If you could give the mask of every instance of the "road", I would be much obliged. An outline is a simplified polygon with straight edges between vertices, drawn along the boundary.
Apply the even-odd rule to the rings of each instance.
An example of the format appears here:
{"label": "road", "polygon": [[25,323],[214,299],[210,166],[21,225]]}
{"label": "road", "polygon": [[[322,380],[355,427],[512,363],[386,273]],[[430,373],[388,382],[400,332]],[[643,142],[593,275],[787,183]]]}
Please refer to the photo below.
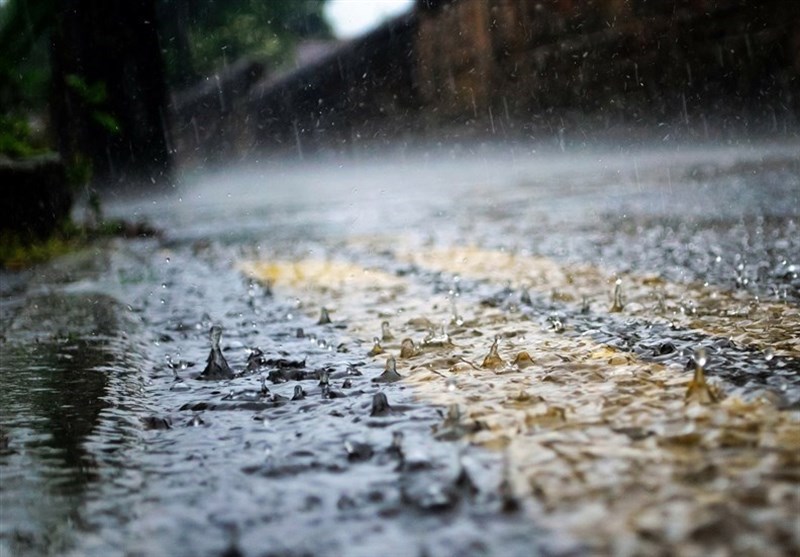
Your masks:
{"label": "road", "polygon": [[[450,147],[290,162],[266,161],[186,176],[170,193],[142,200],[110,197],[107,214],[145,220],[164,232],[161,238],[113,241],[4,281],[2,392],[2,554],[98,555],[421,555],[726,554],[788,555],[799,550],[800,336],[800,166],[798,144],[693,146],[563,151],[528,147]],[[213,325],[223,327],[221,349],[236,378],[203,381]]]}

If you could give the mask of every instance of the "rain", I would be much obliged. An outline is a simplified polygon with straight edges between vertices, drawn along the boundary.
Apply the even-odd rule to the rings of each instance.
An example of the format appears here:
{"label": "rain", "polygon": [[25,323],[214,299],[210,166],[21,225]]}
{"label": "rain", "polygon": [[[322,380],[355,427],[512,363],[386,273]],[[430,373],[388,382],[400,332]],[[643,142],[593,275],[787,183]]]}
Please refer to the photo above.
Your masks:
{"label": "rain", "polygon": [[6,210],[0,239],[0,556],[369,556],[792,555],[800,552],[800,139],[799,3],[507,0],[255,1],[159,0],[61,5],[50,1],[0,0],[0,177]]}

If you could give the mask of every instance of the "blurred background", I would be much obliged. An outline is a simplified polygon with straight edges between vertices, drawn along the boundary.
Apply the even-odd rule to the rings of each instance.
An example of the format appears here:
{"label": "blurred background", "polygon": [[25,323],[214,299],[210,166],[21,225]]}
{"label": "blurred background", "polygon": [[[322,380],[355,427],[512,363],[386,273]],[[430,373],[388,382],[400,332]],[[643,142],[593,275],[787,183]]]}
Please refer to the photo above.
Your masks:
{"label": "blurred background", "polygon": [[420,140],[574,141],[588,138],[725,140],[743,135],[794,136],[797,127],[800,36],[797,3],[780,0],[753,2],[738,0],[336,0],[271,1],[153,0],[60,3],[52,1],[4,0],[0,3],[0,153],[15,160],[47,152],[59,152],[72,180],[102,184],[171,180],[169,173],[185,164],[204,165],[280,152],[298,155]]}

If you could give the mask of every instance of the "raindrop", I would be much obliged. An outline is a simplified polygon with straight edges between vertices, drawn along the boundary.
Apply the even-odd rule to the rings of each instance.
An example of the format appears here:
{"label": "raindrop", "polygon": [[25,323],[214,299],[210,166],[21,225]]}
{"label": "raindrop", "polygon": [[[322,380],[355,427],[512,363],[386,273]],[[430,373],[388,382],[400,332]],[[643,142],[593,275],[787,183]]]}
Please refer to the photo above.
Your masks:
{"label": "raindrop", "polygon": [[702,368],[706,367],[707,361],[707,353],[705,349],[700,347],[695,350],[693,355],[693,359],[696,365]]}
{"label": "raindrop", "polygon": [[293,401],[300,400],[304,399],[306,396],[306,394],[303,388],[299,385],[295,385],[293,394],[292,399]]}
{"label": "raindrop", "polygon": [[443,325],[438,336],[435,330],[432,326],[431,328],[423,341],[423,345],[434,347],[443,347],[452,345],[451,340]]}
{"label": "raindrop", "polygon": [[504,365],[504,362],[500,356],[498,351],[499,345],[499,337],[495,337],[494,341],[490,349],[490,351],[484,359],[480,367],[491,369],[496,369]]}
{"label": "raindrop", "polygon": [[266,384],[267,375],[263,373],[260,376],[260,395],[263,397],[269,396],[270,392]]}
{"label": "raindrop", "polygon": [[385,352],[381,345],[379,337],[373,337],[373,345],[371,349],[368,353],[369,356],[376,356]]}
{"label": "raindrop", "polygon": [[198,427],[204,425],[205,423],[204,421],[199,414],[195,414],[191,419],[189,423],[190,426],[194,427]]}
{"label": "raindrop", "polygon": [[513,364],[519,369],[523,369],[534,365],[534,361],[530,355],[527,351],[522,351],[517,354],[514,360]]}
{"label": "raindrop", "polygon": [[465,320],[459,315],[457,307],[456,299],[458,294],[451,290],[450,295],[451,322],[458,326],[462,326]]}
{"label": "raindrop", "polygon": [[404,438],[404,435],[402,431],[394,431],[392,435],[392,440],[391,444],[389,448],[389,452],[400,457],[402,460],[403,454],[402,446]]}
{"label": "raindrop", "polygon": [[266,362],[263,353],[259,348],[255,347],[256,348],[251,348],[247,360],[246,368],[248,372],[253,372],[264,366]]}
{"label": "raindrop", "polygon": [[413,357],[417,354],[417,350],[412,339],[407,338],[402,341],[400,351],[400,357],[405,359]]}
{"label": "raindrop", "polygon": [[373,397],[371,411],[369,416],[385,416],[391,412],[391,408],[388,402],[386,395],[382,392],[377,392]]}
{"label": "raindrop", "polygon": [[395,339],[390,329],[388,321],[383,321],[381,325],[382,334],[381,337],[383,341],[389,341]]}
{"label": "raindrop", "polygon": [[548,321],[552,330],[557,333],[563,333],[565,330],[565,326],[559,315],[555,314],[549,315],[547,321]]}
{"label": "raindrop", "polygon": [[228,364],[220,348],[220,342],[222,331],[222,327],[218,325],[213,325],[210,331],[210,338],[212,345],[207,361],[207,365],[201,374],[201,378],[206,379],[228,379],[233,378],[234,373]]}
{"label": "raindrop", "polygon": [[613,302],[611,308],[608,310],[612,313],[617,313],[623,311],[624,306],[622,288],[622,282],[619,278],[615,280],[615,285],[613,293]]}
{"label": "raindrop", "polygon": [[693,359],[695,363],[695,368],[694,375],[687,388],[685,395],[686,402],[693,401],[703,404],[707,404],[717,402],[720,398],[717,390],[707,383],[704,370],[704,367],[707,363],[707,354],[704,348],[701,347],[696,349],[693,355]]}
{"label": "raindrop", "polygon": [[389,356],[386,361],[385,368],[382,374],[378,377],[371,380],[376,383],[392,383],[398,381],[402,378],[396,370],[396,362],[394,356]]}
{"label": "raindrop", "polygon": [[330,324],[332,322],[331,321],[328,310],[324,307],[321,310],[320,316],[318,321],[317,324],[320,325]]}
{"label": "raindrop", "polygon": [[370,459],[373,455],[373,449],[369,444],[358,442],[354,442],[347,440],[344,445],[349,461],[361,461]]}
{"label": "raindrop", "polygon": [[764,353],[764,357],[767,362],[769,362],[773,360],[775,355],[774,349],[773,348],[769,347],[765,349]]}
{"label": "raindrop", "polygon": [[450,377],[446,379],[445,383],[447,391],[452,393],[456,391],[458,387],[458,385],[457,381],[455,377]]}
{"label": "raindrop", "polygon": [[460,407],[456,402],[448,406],[447,413],[444,422],[446,426],[453,426],[459,424],[461,420],[461,411]]}

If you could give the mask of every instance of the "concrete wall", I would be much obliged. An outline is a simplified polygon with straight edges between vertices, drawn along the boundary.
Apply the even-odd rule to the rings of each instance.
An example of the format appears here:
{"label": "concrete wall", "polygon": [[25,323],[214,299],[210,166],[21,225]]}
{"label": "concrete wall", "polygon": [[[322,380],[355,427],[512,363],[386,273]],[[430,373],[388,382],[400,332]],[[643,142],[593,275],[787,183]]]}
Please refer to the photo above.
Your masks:
{"label": "concrete wall", "polygon": [[214,152],[256,157],[265,152],[294,152],[300,156],[317,151],[414,140],[496,138],[523,140],[557,136],[725,138],[744,132],[796,136],[800,99],[800,2],[769,0],[419,0],[414,13],[388,23],[363,38],[347,43],[326,59],[284,75],[261,80],[228,104],[234,108],[221,118],[217,135],[227,138],[209,151],[196,133],[187,136],[186,110],[175,127],[182,158],[210,157]]}

